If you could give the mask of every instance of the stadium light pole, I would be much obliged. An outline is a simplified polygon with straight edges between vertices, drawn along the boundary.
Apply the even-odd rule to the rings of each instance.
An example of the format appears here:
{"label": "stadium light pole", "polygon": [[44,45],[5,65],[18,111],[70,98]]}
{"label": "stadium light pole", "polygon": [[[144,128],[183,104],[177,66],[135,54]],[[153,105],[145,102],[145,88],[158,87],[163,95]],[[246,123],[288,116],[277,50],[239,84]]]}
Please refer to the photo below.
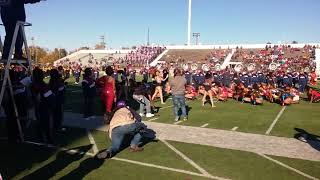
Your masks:
{"label": "stadium light pole", "polygon": [[192,11],[191,12],[192,8],[192,0],[189,0],[188,16],[188,33],[187,37],[188,35],[187,39],[188,37],[187,45],[190,46],[191,44],[191,17],[192,13],[191,15]]}

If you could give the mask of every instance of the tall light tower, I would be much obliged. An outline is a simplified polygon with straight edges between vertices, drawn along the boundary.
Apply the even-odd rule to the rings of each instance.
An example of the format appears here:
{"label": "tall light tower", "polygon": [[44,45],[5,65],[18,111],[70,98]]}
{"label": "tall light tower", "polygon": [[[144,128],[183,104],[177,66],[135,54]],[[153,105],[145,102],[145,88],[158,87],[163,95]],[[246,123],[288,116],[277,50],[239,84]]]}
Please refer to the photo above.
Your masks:
{"label": "tall light tower", "polygon": [[193,37],[195,37],[196,41],[196,45],[198,45],[200,34],[201,33],[196,33],[198,32],[194,33],[193,32]]}
{"label": "tall light tower", "polygon": [[101,45],[102,47],[100,48],[105,49],[106,48],[105,37],[103,34],[101,37],[100,35]]}
{"label": "tall light tower", "polygon": [[190,46],[191,44],[191,19],[192,13],[191,15],[192,11],[192,0],[189,0],[188,16],[188,34],[186,35],[188,35],[187,39],[188,37],[187,45]]}

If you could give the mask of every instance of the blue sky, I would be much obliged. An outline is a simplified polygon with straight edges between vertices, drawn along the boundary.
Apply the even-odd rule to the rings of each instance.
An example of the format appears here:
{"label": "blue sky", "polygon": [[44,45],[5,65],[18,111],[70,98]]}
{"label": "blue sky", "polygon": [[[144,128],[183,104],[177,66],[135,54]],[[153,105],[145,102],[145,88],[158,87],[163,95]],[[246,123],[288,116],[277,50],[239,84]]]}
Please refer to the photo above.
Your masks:
{"label": "blue sky", "polygon": [[[27,20],[34,25],[27,31],[29,39],[34,35],[36,44],[48,48],[61,47],[70,50],[83,46],[93,46],[99,41],[99,36],[105,35],[108,46],[113,48],[136,45],[147,43],[147,28],[150,27],[150,42],[157,44],[185,44],[187,40],[187,22],[188,0],[75,0],[48,0],[32,5],[27,5]],[[279,42],[290,42],[294,40],[301,42],[320,42],[320,0],[193,0],[192,32],[201,32],[200,43],[205,44],[253,43]],[[1,33],[3,38],[3,29]]]}

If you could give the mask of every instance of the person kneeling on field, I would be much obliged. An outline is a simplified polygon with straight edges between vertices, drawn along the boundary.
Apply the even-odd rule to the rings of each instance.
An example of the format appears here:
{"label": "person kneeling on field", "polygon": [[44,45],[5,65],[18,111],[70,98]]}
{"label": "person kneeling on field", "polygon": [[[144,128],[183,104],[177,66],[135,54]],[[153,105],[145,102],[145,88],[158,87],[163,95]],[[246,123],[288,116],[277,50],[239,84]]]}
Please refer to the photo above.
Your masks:
{"label": "person kneeling on field", "polygon": [[114,111],[114,114],[110,122],[109,131],[109,136],[112,142],[111,147],[97,155],[96,158],[99,159],[111,158],[121,150],[121,145],[126,141],[126,137],[130,137],[131,140],[130,145],[130,152],[138,152],[143,150],[143,148],[138,146],[142,140],[144,132],[146,131],[146,127],[141,121],[141,117],[133,110],[126,106],[125,101],[120,101],[117,103],[117,107]]}

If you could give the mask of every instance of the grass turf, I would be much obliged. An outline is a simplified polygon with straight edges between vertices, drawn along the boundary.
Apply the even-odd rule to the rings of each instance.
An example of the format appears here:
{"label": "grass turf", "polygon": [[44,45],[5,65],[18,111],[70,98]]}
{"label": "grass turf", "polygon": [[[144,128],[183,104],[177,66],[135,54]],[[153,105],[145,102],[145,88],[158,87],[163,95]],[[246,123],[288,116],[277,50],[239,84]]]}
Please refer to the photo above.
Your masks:
{"label": "grass turf", "polygon": [[[203,107],[200,100],[187,101],[189,109],[189,121],[181,123],[181,125],[194,126],[200,127],[205,124],[209,124],[206,128],[212,128],[230,130],[235,127],[238,127],[237,131],[251,133],[264,134],[277,116],[282,107],[280,105],[271,103],[265,101],[263,105],[259,106],[254,106],[245,103],[243,104],[234,100],[230,100],[226,102],[220,102],[216,103],[217,108],[211,108],[208,103]],[[320,116],[318,109],[320,108],[320,103],[309,104],[307,101],[301,100],[300,104],[288,106],[274,128],[271,132],[271,135],[289,137],[293,137],[295,133],[294,128],[300,128],[317,134],[317,130],[316,128],[320,126],[320,121],[317,120]],[[77,113],[83,112],[82,104],[83,104],[81,87],[78,85],[69,85],[67,91],[66,97],[65,110]],[[164,109],[160,109],[157,118],[155,122],[167,123],[172,124],[174,121],[174,117],[172,107],[172,99],[167,99],[165,105],[161,105],[157,99],[155,105],[159,107],[165,107]],[[99,98],[100,97],[96,97],[95,102],[95,112],[98,116],[103,114],[103,108]]]}
{"label": "grass turf", "polygon": [[[0,165],[1,173],[4,179],[117,179],[121,180],[130,179],[152,179],[156,180],[169,179],[208,179],[203,177],[193,176],[181,173],[143,166],[115,160],[98,161],[89,156],[82,154],[72,154],[54,149],[27,144],[23,144],[16,146],[8,146],[5,142],[0,141],[2,149],[0,156],[1,161]],[[170,141],[169,143],[175,147],[200,166],[214,176],[235,179],[243,179],[247,180],[254,179],[275,179],[304,179],[306,178],[278,165],[260,156],[253,153],[211,147]],[[146,144],[144,151],[139,153],[129,153],[127,149],[118,154],[116,157],[147,163],[197,172],[193,167],[167,147],[160,142]],[[271,157],[312,176],[320,178],[320,173],[318,170],[320,166],[319,162],[292,159],[281,157]],[[111,143],[104,132],[96,131],[91,131],[99,149],[103,149]],[[91,144],[84,144],[76,148],[80,151],[87,152],[91,149]]]}

